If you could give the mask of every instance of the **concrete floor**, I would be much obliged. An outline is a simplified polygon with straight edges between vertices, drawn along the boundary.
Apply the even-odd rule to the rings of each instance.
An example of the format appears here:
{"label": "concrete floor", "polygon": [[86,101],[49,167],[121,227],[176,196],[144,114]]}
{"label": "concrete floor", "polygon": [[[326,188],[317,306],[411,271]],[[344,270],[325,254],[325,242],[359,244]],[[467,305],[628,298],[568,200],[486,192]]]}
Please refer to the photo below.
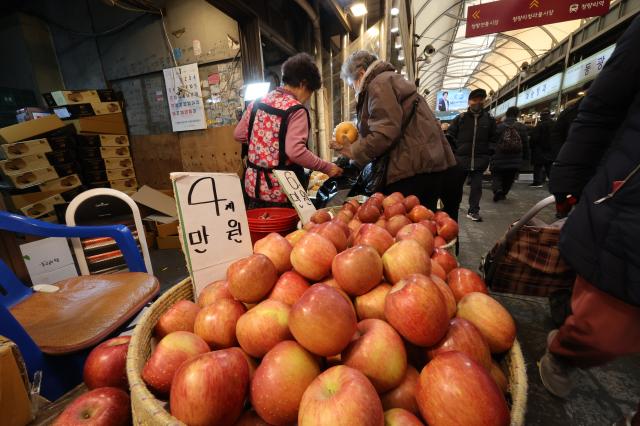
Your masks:
{"label": "concrete floor", "polygon": [[[525,357],[529,381],[529,389],[526,425],[569,425],[582,426],[609,425],[634,409],[640,399],[640,356],[622,358],[604,367],[579,372],[579,384],[569,399],[564,401],[549,394],[541,384],[536,363],[544,352],[547,333],[553,328],[546,299],[508,295],[495,295],[507,307],[516,320],[519,338]],[[546,189],[527,188],[527,182],[517,182],[507,200],[496,204],[492,202],[489,186],[485,182],[484,195],[481,204],[482,223],[471,222],[464,215],[467,207],[466,194],[460,213],[460,251],[459,260],[462,266],[476,270],[482,257],[505,232],[509,225],[519,218],[537,202],[548,195]],[[155,274],[159,277],[163,291],[186,277],[187,272],[181,250],[153,250],[151,254]],[[554,208],[550,207],[538,217],[548,222],[553,221]]]}

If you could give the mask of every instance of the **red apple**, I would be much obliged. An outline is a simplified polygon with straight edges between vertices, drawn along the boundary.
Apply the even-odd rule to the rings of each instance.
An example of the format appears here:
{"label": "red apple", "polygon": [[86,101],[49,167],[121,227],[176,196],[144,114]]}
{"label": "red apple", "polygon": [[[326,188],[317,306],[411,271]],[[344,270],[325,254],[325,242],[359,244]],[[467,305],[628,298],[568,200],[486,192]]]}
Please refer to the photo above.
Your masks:
{"label": "red apple", "polygon": [[285,238],[291,245],[292,247],[296,245],[299,240],[308,232],[304,229],[299,229],[288,234]]}
{"label": "red apple", "polygon": [[434,247],[434,237],[427,227],[418,223],[411,223],[400,229],[396,235],[396,240],[399,241],[407,239],[412,239],[417,241],[425,250],[430,257]]}
{"label": "red apple", "polygon": [[331,241],[336,248],[337,252],[341,252],[347,248],[347,236],[343,230],[341,226],[333,222],[328,222],[320,225],[315,228],[310,232],[319,234]]}
{"label": "red apple", "polygon": [[458,236],[459,228],[458,223],[454,220],[449,217],[446,217],[437,222],[437,234],[444,238],[447,242],[451,241]]}
{"label": "red apple", "polygon": [[165,395],[169,393],[175,373],[182,363],[193,357],[210,351],[208,344],[201,338],[193,333],[182,331],[177,331],[165,336],[158,344],[145,364],[142,373],[142,378],[149,388],[161,395]]}
{"label": "red apple", "polygon": [[[333,219],[333,220],[329,222],[338,226],[342,229],[344,233],[347,238],[351,235],[351,231],[348,225],[348,224],[336,219]],[[351,222],[352,221],[348,222],[351,223]]]}
{"label": "red apple", "polygon": [[433,274],[433,269],[432,271],[431,280],[435,283],[443,296],[446,305],[448,317],[452,319],[455,315],[457,310],[457,303],[453,294],[451,290],[447,284],[443,279],[438,276]]}
{"label": "red apple", "polygon": [[367,202],[359,208],[357,216],[359,220],[363,223],[373,223],[377,221],[380,216],[380,211],[378,207],[372,203]]}
{"label": "red apple", "polygon": [[460,318],[452,318],[449,323],[449,328],[445,336],[435,345],[427,349],[427,354],[430,360],[445,352],[456,351],[464,353],[490,372],[492,358],[488,346],[483,337],[477,328],[467,320]]}
{"label": "red apple", "polygon": [[442,280],[446,280],[447,275],[445,271],[435,259],[431,258],[431,275],[435,275],[442,279]]}
{"label": "red apple", "polygon": [[226,349],[203,354],[184,363],[176,373],[170,396],[170,409],[173,416],[184,423],[190,425],[221,425],[234,424],[241,414],[249,385],[249,370],[247,362],[243,356],[236,349]]}
{"label": "red apple", "polygon": [[401,383],[395,388],[381,396],[381,398],[384,410],[389,410],[395,408],[401,408],[417,415],[419,412],[415,396],[417,391],[417,387],[419,379],[419,372],[412,366],[408,366],[404,377]]}
{"label": "red apple", "polygon": [[286,425],[295,423],[298,417],[298,410],[304,392],[320,373],[320,368],[314,356],[297,343],[290,340],[278,343],[275,347],[266,354],[257,370],[251,385],[251,404],[263,420],[275,425]]}
{"label": "red apple", "polygon": [[350,297],[339,285],[335,279],[332,278],[330,279],[318,284],[323,284],[328,286],[336,290],[351,307],[355,315],[356,313],[355,306],[354,306],[352,301]]}
{"label": "red apple", "polygon": [[256,370],[258,366],[258,362],[243,350],[239,347],[234,347],[230,348],[227,349],[231,350],[234,350],[241,354],[245,359],[246,359],[249,370],[249,377],[250,381],[252,380]]}
{"label": "red apple", "polygon": [[161,315],[156,324],[154,330],[155,336],[159,339],[174,331],[186,331],[193,332],[194,322],[196,317],[200,310],[200,307],[196,304],[187,300],[182,300],[177,302]]}
{"label": "red apple", "polygon": [[309,231],[315,228],[318,224],[315,223],[310,221],[303,225],[303,229],[307,231]]}
{"label": "red apple", "polygon": [[274,426],[269,424],[258,416],[257,412],[250,410],[252,411],[245,411],[242,415],[234,425],[235,426]]}
{"label": "red apple", "polygon": [[257,241],[254,245],[254,253],[259,253],[265,255],[270,259],[276,268],[278,274],[281,274],[291,269],[290,255],[292,250],[292,245],[284,237],[277,233],[269,233],[267,236]]}
{"label": "red apple", "polygon": [[292,306],[289,319],[289,327],[296,340],[306,349],[319,356],[331,356],[340,353],[348,344],[356,331],[357,326],[355,312],[352,306],[334,289],[324,284],[316,284],[306,291],[300,299]]}
{"label": "red apple", "polygon": [[369,245],[375,248],[381,257],[394,243],[394,237],[385,229],[372,224],[362,224],[354,239],[354,245]]}
{"label": "red apple", "polygon": [[230,293],[239,301],[247,303],[255,303],[261,300],[270,292],[278,278],[277,270],[273,262],[267,256],[258,253],[234,262],[227,268],[227,279]]}
{"label": "red apple", "polygon": [[395,408],[389,410],[384,413],[385,426],[424,426],[422,422],[413,414],[405,409],[399,408]]}
{"label": "red apple", "polygon": [[356,219],[352,219],[347,225],[352,234],[357,233],[361,226],[362,226],[362,222],[360,220]]}
{"label": "red apple", "polygon": [[366,293],[355,298],[355,308],[359,320],[370,319],[377,319],[386,320],[384,313],[385,299],[391,288],[390,284],[382,283]]}
{"label": "red apple", "polygon": [[363,374],[355,369],[340,365],[326,370],[315,379],[304,392],[300,405],[298,419],[298,426],[344,425],[373,426],[384,426],[384,416],[380,400],[373,386]]}
{"label": "red apple", "polygon": [[401,280],[413,274],[417,274],[430,275],[431,267],[431,263],[428,255],[424,248],[415,240],[410,239],[400,241],[396,243],[387,250],[382,257],[384,272],[388,282],[395,284]]}
{"label": "red apple", "polygon": [[406,216],[402,214],[400,214],[392,217],[387,220],[386,229],[391,235],[395,237],[401,228],[402,229],[406,225],[410,224],[411,220]]}
{"label": "red apple", "polygon": [[237,339],[242,349],[250,355],[257,358],[261,358],[279,342],[292,338],[288,326],[290,306],[282,302],[268,299],[260,303],[239,318],[236,325],[236,333]]}
{"label": "red apple", "polygon": [[452,270],[458,267],[458,263],[455,257],[448,250],[441,248],[435,248],[432,257],[435,261],[439,263],[442,268],[444,269],[447,274]]}
{"label": "red apple", "polygon": [[288,271],[281,275],[268,296],[268,299],[278,300],[292,306],[310,286],[308,281],[298,273],[294,271]]}
{"label": "red apple", "polygon": [[351,200],[344,203],[341,210],[347,210],[351,211],[351,213],[355,215],[359,207],[359,206],[358,202],[354,200]]}
{"label": "red apple", "polygon": [[394,285],[385,300],[385,315],[389,323],[408,341],[419,346],[431,346],[440,340],[445,334],[448,327],[448,316],[444,298],[436,285],[431,279],[423,275],[413,274]]}
{"label": "red apple", "polygon": [[375,225],[382,228],[386,230],[387,228],[387,221],[384,217],[380,217],[375,223]]}
{"label": "red apple", "polygon": [[126,426],[131,424],[131,404],[129,396],[122,389],[110,387],[101,387],[85,393],[73,400],[53,423],[53,426],[80,426],[84,425],[99,426]]}
{"label": "red apple", "polygon": [[449,216],[446,212],[442,210],[439,210],[435,212],[433,219],[434,220],[437,222],[445,218],[449,218]]}
{"label": "red apple", "polygon": [[417,205],[410,210],[408,214],[409,219],[415,223],[420,222],[426,220],[432,220],[434,216],[432,211],[426,207],[421,205]]}
{"label": "red apple", "polygon": [[434,239],[434,247],[436,248],[440,248],[448,244],[447,243],[447,242],[443,237],[439,236],[435,236]]}
{"label": "red apple", "polygon": [[309,233],[302,238],[294,247],[291,254],[291,260],[294,270],[309,280],[318,281],[328,275],[331,269],[332,260],[337,254],[336,248],[331,241],[319,234],[313,233]]}
{"label": "red apple", "polygon": [[516,331],[514,320],[507,310],[497,301],[484,293],[474,292],[463,297],[458,304],[458,308],[457,317],[466,319],[478,328],[488,344],[492,353],[499,353],[504,352],[510,349],[515,339]]}
{"label": "red apple", "polygon": [[423,220],[419,222],[417,222],[425,226],[431,231],[432,235],[436,236],[437,232],[437,225],[435,221],[431,220]]}
{"label": "red apple", "polygon": [[128,348],[131,336],[120,336],[108,340],[95,347],[89,354],[84,364],[83,371],[83,380],[89,390],[102,387],[115,387],[128,391],[128,381],[126,373],[126,360]]}
{"label": "red apple", "polygon": [[449,425],[482,426],[488,425],[497,426],[505,426],[510,424],[510,415],[505,399],[497,385],[483,367],[464,354],[456,351],[441,354],[431,361],[421,372],[417,395],[416,397],[421,414],[430,426]]}
{"label": "red apple", "polygon": [[461,300],[465,295],[474,292],[479,292],[487,294],[489,293],[483,279],[478,274],[471,270],[464,268],[455,268],[448,273],[448,283],[452,291],[457,302]]}
{"label": "red apple", "polygon": [[406,209],[403,203],[402,202],[398,202],[389,206],[384,209],[384,217],[388,220],[394,216],[399,215],[405,215],[406,213]]}
{"label": "red apple", "polygon": [[349,211],[339,211],[336,215],[335,219],[341,221],[346,224],[347,224],[354,218],[353,214]]}
{"label": "red apple", "polygon": [[357,296],[365,294],[382,281],[383,271],[382,259],[374,247],[366,245],[357,245],[339,254],[333,259],[332,268],[332,273],[334,278],[342,289],[348,294],[352,296]]}
{"label": "red apple", "polygon": [[409,195],[404,199],[403,203],[405,207],[407,212],[411,211],[415,206],[420,205],[420,201],[418,197],[414,195]]}
{"label": "red apple", "polygon": [[226,298],[233,299],[233,297],[229,291],[228,284],[226,280],[220,280],[211,283],[204,287],[200,293],[197,300],[197,304],[202,308],[212,303],[217,300],[222,298]]}
{"label": "red apple", "polygon": [[194,329],[195,334],[199,336],[213,348],[225,348],[235,346],[238,344],[236,336],[236,325],[238,320],[247,310],[241,302],[230,299],[220,299],[212,304],[202,309],[196,318]]}
{"label": "red apple", "polygon": [[311,216],[310,220],[314,223],[319,224],[330,221],[332,218],[328,211],[324,210],[318,210]]}
{"label": "red apple", "polygon": [[[347,217],[351,220],[355,217],[355,213],[348,209],[346,210],[342,210],[337,213],[341,213]],[[336,221],[345,223],[345,224],[349,221],[345,222],[336,218],[335,218],[331,221]]]}
{"label": "red apple", "polygon": [[343,364],[361,371],[371,382],[378,393],[383,393],[397,387],[404,378],[407,366],[407,356],[402,338],[392,327],[383,320],[375,319],[367,319],[358,323],[358,337],[350,343],[342,353],[341,360]]}
{"label": "red apple", "polygon": [[497,361],[492,360],[491,365],[489,372],[491,376],[494,380],[502,392],[506,394],[509,389],[509,385],[508,380],[504,372],[500,366],[495,362]]}
{"label": "red apple", "polygon": [[405,197],[402,193],[398,192],[395,192],[385,197],[382,202],[382,207],[385,209],[390,206],[397,203],[401,203],[403,202]]}

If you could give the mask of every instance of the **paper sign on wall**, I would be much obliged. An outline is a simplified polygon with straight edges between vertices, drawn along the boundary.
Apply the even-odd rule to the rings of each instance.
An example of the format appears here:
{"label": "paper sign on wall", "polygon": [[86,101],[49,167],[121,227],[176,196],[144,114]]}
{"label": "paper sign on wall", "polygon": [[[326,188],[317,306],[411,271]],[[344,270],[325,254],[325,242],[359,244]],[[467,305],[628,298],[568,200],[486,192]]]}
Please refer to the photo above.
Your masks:
{"label": "paper sign on wall", "polygon": [[20,249],[28,272],[33,284],[52,284],[64,279],[78,276],[74,261],[68,244],[66,238],[46,238],[44,239],[20,245]]}
{"label": "paper sign on wall", "polygon": [[315,207],[309,198],[306,190],[297,178],[296,174],[292,171],[288,170],[274,170],[273,173],[279,182],[282,189],[297,212],[303,225],[307,223],[316,211]]}
{"label": "paper sign on wall", "polygon": [[202,97],[198,67],[196,63],[187,65],[165,69],[163,70],[173,131],[183,131],[203,129],[207,128]]}
{"label": "paper sign on wall", "polygon": [[201,173],[175,172],[170,174],[174,190],[180,224],[180,238],[194,288],[196,298],[204,287],[211,282],[225,278],[227,267],[234,261],[252,254],[252,246],[240,180],[236,174],[226,173]]}

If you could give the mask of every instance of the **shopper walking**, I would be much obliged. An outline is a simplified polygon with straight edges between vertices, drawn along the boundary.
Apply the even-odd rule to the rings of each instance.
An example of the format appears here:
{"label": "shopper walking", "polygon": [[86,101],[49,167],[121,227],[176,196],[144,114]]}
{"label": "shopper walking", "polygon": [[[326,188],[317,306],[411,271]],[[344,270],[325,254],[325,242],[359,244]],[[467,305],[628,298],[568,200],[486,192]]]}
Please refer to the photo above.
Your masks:
{"label": "shopper walking", "polygon": [[[551,171],[550,191],[555,195],[560,207],[567,205],[567,196],[577,197],[579,201],[563,227],[560,243],[561,254],[578,273],[572,297],[572,313],[558,331],[552,332],[548,339],[548,350],[540,362],[540,374],[545,387],[552,393],[561,397],[568,396],[573,385],[572,371],[576,367],[586,368],[604,364],[619,356],[640,352],[640,228],[638,220],[640,213],[640,60],[640,18],[636,18],[618,41],[615,50],[582,102],[566,141]],[[631,424],[640,424],[640,416],[636,415]]]}
{"label": "shopper walking", "polygon": [[462,171],[462,179],[459,183],[456,198],[462,200],[464,183],[467,177],[471,179],[471,184],[467,217],[474,221],[482,221],[480,214],[480,202],[482,194],[482,175],[489,165],[491,147],[496,141],[497,132],[495,120],[488,112],[483,109],[483,103],[487,95],[484,89],[476,89],[470,92],[468,100],[469,107],[467,111],[457,116],[450,125],[448,133],[456,147],[455,153],[456,159]]}
{"label": "shopper walking", "polygon": [[536,187],[542,187],[549,175],[553,158],[551,144],[551,130],[554,124],[549,111],[546,110],[540,113],[540,120],[531,133],[530,143],[531,147],[531,156],[534,169],[533,183],[529,186]]}
{"label": "shopper walking", "polygon": [[368,192],[379,190],[387,194],[398,191],[405,195],[415,194],[424,206],[435,209],[442,190],[443,172],[455,164],[453,153],[433,113],[423,98],[418,94],[415,84],[402,77],[390,63],[384,62],[368,51],[356,51],[343,63],[341,75],[356,91],[359,138],[352,145],[345,141],[338,141],[343,147],[340,152],[362,167],[369,165],[369,171],[377,171],[384,174],[375,189],[371,180],[364,182]]}
{"label": "shopper walking", "polygon": [[505,199],[510,190],[522,164],[523,156],[523,148],[526,144],[528,137],[528,130],[525,125],[517,121],[519,114],[519,109],[513,105],[506,112],[506,117],[504,121],[497,126],[497,140],[490,166],[492,177],[493,202],[497,202]]}
{"label": "shopper walking", "polygon": [[272,171],[277,170],[293,170],[304,186],[308,180],[304,173],[304,168],[321,171],[332,177],[341,174],[342,170],[334,164],[323,160],[306,148],[310,132],[310,122],[309,113],[305,105],[313,93],[321,87],[321,78],[314,59],[306,53],[301,53],[287,59],[282,66],[282,79],[284,86],[278,88],[250,104],[234,131],[234,139],[248,145],[247,167],[244,178],[244,186],[245,194],[248,199],[248,208],[252,208],[289,205],[287,199]]}

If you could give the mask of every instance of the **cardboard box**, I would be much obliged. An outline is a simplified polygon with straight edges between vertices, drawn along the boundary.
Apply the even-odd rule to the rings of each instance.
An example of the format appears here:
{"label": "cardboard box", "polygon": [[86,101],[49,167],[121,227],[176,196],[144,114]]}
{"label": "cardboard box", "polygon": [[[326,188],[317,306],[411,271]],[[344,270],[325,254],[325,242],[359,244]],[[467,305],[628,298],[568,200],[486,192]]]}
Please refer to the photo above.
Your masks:
{"label": "cardboard box", "polygon": [[130,157],[130,151],[128,147],[124,146],[120,147],[111,146],[107,147],[100,147],[101,158],[111,158],[126,157]]}
{"label": "cardboard box", "polygon": [[77,174],[73,174],[68,176],[62,177],[39,185],[39,189],[44,192],[48,192],[53,191],[57,192],[66,191],[76,188],[82,185],[80,178]]}
{"label": "cardboard box", "polygon": [[107,102],[101,103],[91,103],[70,105],[54,107],[53,111],[60,119],[65,120],[77,119],[83,117],[97,116],[101,115],[110,114],[121,113],[122,111],[118,102]]}
{"label": "cardboard box", "polygon": [[0,372],[3,372],[0,376],[0,411],[3,421],[3,426],[23,426],[31,422],[33,418],[31,408],[31,402],[29,398],[29,383],[27,370],[22,357],[17,346],[11,341],[0,335]]}
{"label": "cardboard box", "polygon": [[127,168],[125,169],[120,169],[106,170],[107,180],[114,180],[131,178],[135,178],[135,172],[133,168]]}
{"label": "cardboard box", "polygon": [[80,118],[72,121],[78,133],[118,134],[119,135],[128,133],[123,114],[121,113],[117,113],[113,114],[110,114]]}
{"label": "cardboard box", "polygon": [[76,162],[77,158],[76,151],[66,150],[68,151],[61,151],[49,152],[44,154],[47,158],[50,164],[54,166],[62,165],[67,163]]}
{"label": "cardboard box", "polygon": [[72,91],[57,91],[43,94],[43,97],[48,106],[52,107],[82,103],[108,102],[116,100],[114,91],[109,89],[102,89],[98,90]]}
{"label": "cardboard box", "polygon": [[109,170],[125,168],[133,168],[133,160],[129,157],[124,157],[122,158],[105,158],[103,161],[106,169]]}
{"label": "cardboard box", "polygon": [[59,178],[59,176],[53,167],[48,167],[46,168],[38,169],[15,175],[8,176],[9,179],[15,187],[21,189],[39,185],[45,182]]}
{"label": "cardboard box", "polygon": [[97,147],[101,146],[106,147],[129,146],[129,140],[127,135],[109,135],[87,134],[79,134],[77,136],[80,146]]}
{"label": "cardboard box", "polygon": [[175,235],[176,236],[170,236],[162,237],[158,236],[156,239],[158,249],[180,249],[181,247],[179,236]]}
{"label": "cardboard box", "polygon": [[35,154],[37,155],[28,156],[0,161],[0,169],[4,175],[14,175],[37,169],[45,168],[52,166],[45,155],[46,154]]}
{"label": "cardboard box", "polygon": [[138,181],[134,178],[127,178],[129,179],[111,180],[109,181],[109,185],[111,188],[119,190],[124,192],[137,190],[138,186]]}
{"label": "cardboard box", "polygon": [[79,166],[76,162],[71,162],[53,166],[53,167],[56,171],[59,177],[68,176],[70,175],[79,173]]}
{"label": "cardboard box", "polygon": [[133,197],[132,195],[133,200],[142,205],[150,208],[171,218],[177,218],[177,210],[176,203],[174,198],[150,187],[144,184],[137,192]]}
{"label": "cardboard box", "polygon": [[176,220],[172,222],[167,224],[155,222],[156,230],[158,237],[178,236],[178,230],[179,222]]}
{"label": "cardboard box", "polygon": [[64,204],[65,202],[61,195],[57,194],[47,198],[29,205],[25,206],[19,209],[25,216],[33,218],[37,218],[51,213],[55,211],[54,204]]}
{"label": "cardboard box", "polygon": [[[32,139],[51,131],[64,127],[65,123],[56,116],[52,115],[33,120],[31,120],[2,128],[0,128],[0,143],[12,143]],[[126,133],[126,131],[122,131],[121,133]]]}
{"label": "cardboard box", "polygon": [[0,148],[5,158],[9,159],[51,152],[52,150],[47,140],[43,138],[9,144],[0,145]]}
{"label": "cardboard box", "polygon": [[25,108],[21,108],[16,111],[16,118],[19,123],[22,122],[36,119],[51,115],[50,111],[42,108],[34,107],[27,107]]}

